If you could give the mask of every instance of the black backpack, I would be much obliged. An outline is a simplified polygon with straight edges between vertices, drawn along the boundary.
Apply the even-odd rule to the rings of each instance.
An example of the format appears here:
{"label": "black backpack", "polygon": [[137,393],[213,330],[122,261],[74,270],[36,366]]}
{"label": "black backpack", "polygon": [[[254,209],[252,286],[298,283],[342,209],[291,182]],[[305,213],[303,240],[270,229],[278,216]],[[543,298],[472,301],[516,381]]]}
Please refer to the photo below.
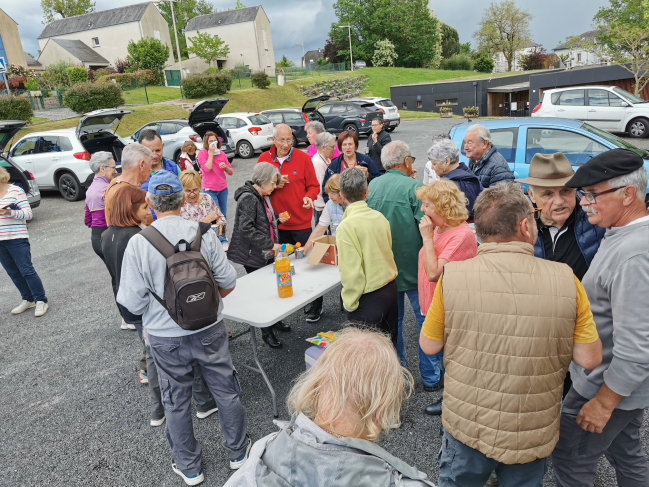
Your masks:
{"label": "black backpack", "polygon": [[[212,270],[200,251],[202,236],[211,228],[211,224],[199,223],[196,236],[191,244],[181,239],[175,247],[153,226],[149,226],[140,233],[159,252],[165,257],[167,266],[165,275],[164,292],[164,300],[154,293],[152,293],[156,300],[166,309],[173,320],[183,329],[195,331],[213,324],[217,321],[219,306],[218,286],[213,276]],[[184,250],[180,250],[182,245],[186,246]]]}

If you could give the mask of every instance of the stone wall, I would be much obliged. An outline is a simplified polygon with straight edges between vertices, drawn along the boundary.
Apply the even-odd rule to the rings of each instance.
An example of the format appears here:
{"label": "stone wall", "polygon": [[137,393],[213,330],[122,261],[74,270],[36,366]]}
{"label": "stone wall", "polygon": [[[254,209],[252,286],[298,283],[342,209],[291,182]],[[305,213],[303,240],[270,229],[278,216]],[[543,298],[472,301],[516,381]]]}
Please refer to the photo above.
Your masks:
{"label": "stone wall", "polygon": [[364,90],[368,80],[368,75],[361,74],[353,77],[344,77],[335,79],[319,81],[306,86],[298,86],[299,91],[306,97],[315,97],[323,95],[327,95],[331,96],[332,100],[336,99],[341,101],[352,98],[359,97]]}

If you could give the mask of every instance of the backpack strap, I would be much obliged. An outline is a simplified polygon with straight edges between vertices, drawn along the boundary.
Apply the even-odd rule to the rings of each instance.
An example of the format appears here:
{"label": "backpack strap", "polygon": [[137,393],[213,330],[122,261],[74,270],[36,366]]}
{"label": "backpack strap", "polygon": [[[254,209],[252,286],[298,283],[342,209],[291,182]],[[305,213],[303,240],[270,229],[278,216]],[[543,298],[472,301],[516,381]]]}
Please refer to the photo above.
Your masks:
{"label": "backpack strap", "polygon": [[139,233],[161,254],[167,259],[176,253],[174,247],[156,228],[152,226],[147,227]]}
{"label": "backpack strap", "polygon": [[191,250],[193,251],[200,252],[202,237],[205,234],[211,229],[211,224],[202,222],[199,222],[197,230],[197,234],[191,245]]}

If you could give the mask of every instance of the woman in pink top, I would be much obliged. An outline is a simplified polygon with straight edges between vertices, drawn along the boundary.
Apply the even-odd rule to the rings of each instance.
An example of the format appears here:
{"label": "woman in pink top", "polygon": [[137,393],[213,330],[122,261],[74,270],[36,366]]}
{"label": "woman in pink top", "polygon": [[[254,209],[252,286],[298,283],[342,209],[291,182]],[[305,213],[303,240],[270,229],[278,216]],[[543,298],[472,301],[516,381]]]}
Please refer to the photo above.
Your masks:
{"label": "woman in pink top", "polygon": [[203,138],[203,145],[204,149],[200,151],[197,157],[198,164],[200,165],[203,180],[202,183],[204,192],[210,195],[217,204],[222,213],[227,217],[227,207],[228,191],[226,175],[233,175],[233,170],[225,154],[221,149],[221,142],[214,132],[208,131]]}
{"label": "woman in pink top", "polygon": [[[316,139],[319,134],[325,132],[325,127],[321,122],[315,121],[311,121],[305,125],[306,134],[310,144],[307,149],[307,153],[313,160],[313,156],[319,151],[316,145]],[[337,145],[334,148],[333,154],[330,157],[330,159],[336,158],[340,155],[340,151]]]}
{"label": "woman in pink top", "polygon": [[[426,315],[431,305],[436,286],[446,263],[453,261],[462,261],[475,257],[477,253],[477,242],[473,232],[466,222],[469,216],[467,209],[467,198],[454,182],[446,179],[441,179],[416,189],[417,198],[422,201],[421,209],[424,214],[420,222],[419,227],[423,242],[423,246],[419,254],[418,279],[419,302],[422,314]],[[425,413],[435,415],[441,414],[441,400],[426,407]],[[442,350],[437,355],[427,357],[432,361],[438,361],[444,371]],[[422,363],[420,350],[420,368]]]}

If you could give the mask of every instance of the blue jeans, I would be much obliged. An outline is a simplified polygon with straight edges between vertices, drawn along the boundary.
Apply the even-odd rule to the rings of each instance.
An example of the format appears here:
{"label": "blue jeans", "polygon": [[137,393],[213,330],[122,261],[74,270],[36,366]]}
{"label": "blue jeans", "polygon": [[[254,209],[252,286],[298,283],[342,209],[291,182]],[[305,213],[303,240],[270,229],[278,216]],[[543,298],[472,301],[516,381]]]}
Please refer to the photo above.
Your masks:
{"label": "blue jeans", "polygon": [[[224,190],[220,191],[214,191],[206,189],[205,188],[204,192],[210,195],[219,208],[219,209],[227,219],[227,208],[228,190],[227,186]],[[227,236],[219,236],[219,239],[222,244],[228,242]]]}
{"label": "blue jeans", "polygon": [[488,457],[479,451],[471,448],[454,438],[448,432],[444,431],[441,448],[438,456],[439,472],[439,478],[438,483],[439,487],[482,487],[487,481],[492,471],[496,472],[498,479],[498,486],[503,487],[543,487],[543,478],[547,470],[547,457],[524,464],[504,464]]}
{"label": "blue jeans", "polygon": [[40,278],[33,267],[31,259],[31,252],[28,238],[18,238],[20,239],[0,240],[0,263],[7,273],[19,291],[23,300],[34,302],[40,301],[47,302],[44,289]]}
{"label": "blue jeans", "polygon": [[[421,312],[419,302],[418,290],[398,291],[398,325],[397,348],[397,353],[403,366],[406,367],[405,349],[402,332],[405,309],[405,296],[407,295],[414,312],[420,334],[425,317]],[[424,385],[429,386],[433,386],[437,384],[441,377],[440,365],[443,371],[443,351],[431,356],[425,354],[418,345],[419,355],[419,367]]]}

